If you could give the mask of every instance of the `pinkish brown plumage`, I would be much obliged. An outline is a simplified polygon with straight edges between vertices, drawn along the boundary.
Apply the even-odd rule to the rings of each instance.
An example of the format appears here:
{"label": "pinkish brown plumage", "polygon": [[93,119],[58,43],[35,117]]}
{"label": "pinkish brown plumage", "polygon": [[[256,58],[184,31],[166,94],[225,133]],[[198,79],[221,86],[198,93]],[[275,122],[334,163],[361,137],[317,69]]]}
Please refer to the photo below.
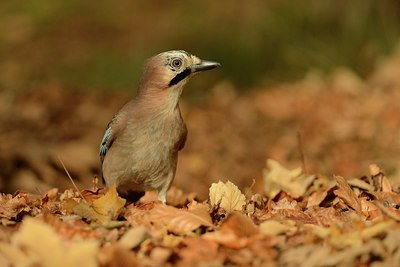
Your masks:
{"label": "pinkish brown plumage", "polygon": [[135,98],[126,104],[114,117],[108,126],[100,146],[100,154],[103,176],[107,186],[115,185],[119,192],[158,190],[158,199],[166,203],[166,193],[172,182],[176,171],[178,151],[183,148],[186,140],[187,130],[179,109],[179,98],[186,83],[195,73],[211,69],[220,65],[219,63],[201,60],[197,57],[180,50],[161,53],[153,57],[148,61]]}

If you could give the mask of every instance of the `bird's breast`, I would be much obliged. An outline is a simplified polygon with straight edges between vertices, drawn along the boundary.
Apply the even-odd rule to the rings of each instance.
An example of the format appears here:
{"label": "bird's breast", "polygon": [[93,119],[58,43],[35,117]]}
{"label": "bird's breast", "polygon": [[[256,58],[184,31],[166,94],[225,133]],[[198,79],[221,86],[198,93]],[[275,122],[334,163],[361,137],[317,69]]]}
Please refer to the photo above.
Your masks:
{"label": "bird's breast", "polygon": [[181,118],[166,118],[162,120],[158,118],[141,124],[133,124],[127,125],[128,129],[125,132],[125,136],[121,136],[120,141],[124,144],[122,149],[125,150],[125,161],[128,166],[125,170],[127,171],[127,177],[135,178],[137,183],[144,183],[148,182],[153,183],[155,179],[161,179],[166,176],[171,172],[175,172],[177,160],[177,154],[180,147],[186,138],[187,131],[185,124]]}

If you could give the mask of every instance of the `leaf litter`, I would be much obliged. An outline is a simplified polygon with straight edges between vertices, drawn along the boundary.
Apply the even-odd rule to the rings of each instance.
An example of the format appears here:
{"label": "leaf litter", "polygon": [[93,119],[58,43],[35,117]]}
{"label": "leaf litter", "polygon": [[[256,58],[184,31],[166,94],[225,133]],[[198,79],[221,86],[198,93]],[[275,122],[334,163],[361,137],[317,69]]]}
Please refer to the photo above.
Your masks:
{"label": "leaf litter", "polygon": [[[240,97],[230,82],[223,82],[212,88],[207,108],[182,104],[190,128],[191,139],[181,156],[175,186],[168,191],[168,205],[162,205],[149,193],[137,203],[127,203],[117,195],[115,188],[108,190],[96,187],[79,192],[61,177],[63,170],[58,165],[58,154],[62,157],[79,186],[98,169],[97,145],[98,135],[115,109],[128,99],[116,95],[92,96],[83,92],[70,92],[53,83],[16,95],[14,105],[6,105],[0,116],[3,140],[0,144],[1,186],[13,194],[0,193],[0,266],[272,266],[397,266],[400,261],[400,191],[398,175],[398,131],[400,124],[398,103],[400,99],[398,75],[388,75],[387,70],[399,69],[399,52],[390,59],[383,62],[358,90],[347,90],[351,84],[340,72],[333,74],[329,83],[313,72],[297,83],[279,85]],[[296,130],[300,130],[308,166],[306,171],[298,167],[298,145],[293,137]],[[25,104],[37,102],[44,115],[48,109],[50,116],[29,115]],[[249,185],[248,177],[257,178],[253,189],[240,191]],[[213,184],[215,177],[231,177],[222,181]],[[64,111],[63,102],[75,103]],[[7,98],[6,92],[0,92],[0,100]],[[34,188],[37,194],[23,192]],[[383,168],[371,163],[376,159]],[[336,175],[323,175],[314,170]],[[365,175],[365,169],[369,163],[369,173]]]}
{"label": "leaf litter", "polygon": [[[290,266],[389,266],[400,259],[400,224],[398,219],[399,195],[394,191],[390,181],[376,165],[371,165],[369,176],[358,179],[335,176],[329,179],[322,176],[305,174],[301,169],[290,170],[269,159],[264,176],[264,183],[274,185],[262,194],[251,194],[245,197],[231,181],[214,183],[210,187],[209,200],[201,202],[192,199],[190,195],[179,195],[187,200],[174,201],[188,204],[183,207],[174,207],[146,197],[134,204],[125,202],[112,187],[106,190],[76,192],[70,189],[60,193],[54,188],[41,195],[28,194],[20,192],[14,195],[4,194],[0,195],[1,211],[0,259],[8,266],[82,266],[118,266],[115,264],[136,264],[140,266],[171,265],[177,266],[244,265],[263,266],[267,264]],[[21,211],[25,216],[19,218]]]}

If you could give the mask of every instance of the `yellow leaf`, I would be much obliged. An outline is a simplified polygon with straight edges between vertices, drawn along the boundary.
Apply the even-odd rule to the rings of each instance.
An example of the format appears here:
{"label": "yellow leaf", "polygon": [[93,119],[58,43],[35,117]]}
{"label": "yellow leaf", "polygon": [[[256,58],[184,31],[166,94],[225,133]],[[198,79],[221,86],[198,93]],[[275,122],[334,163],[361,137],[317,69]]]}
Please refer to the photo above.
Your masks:
{"label": "yellow leaf", "polygon": [[84,266],[93,267],[97,266],[98,243],[95,241],[78,241],[65,243],[57,234],[51,226],[31,218],[27,218],[23,222],[17,233],[12,236],[11,240],[11,244],[0,243],[0,251],[16,266],[20,266],[65,267]]}
{"label": "yellow leaf", "polygon": [[343,249],[347,247],[360,247],[363,245],[363,241],[360,232],[356,231],[338,235],[333,235],[328,238],[328,242],[333,246],[339,249]]}
{"label": "yellow leaf", "polygon": [[128,249],[132,249],[136,247],[141,244],[144,240],[150,237],[150,235],[145,226],[139,226],[134,228],[130,228],[121,238],[118,242],[120,246],[121,246]]}
{"label": "yellow leaf", "polygon": [[76,203],[72,210],[74,214],[78,215],[91,221],[93,221],[106,222],[110,220],[110,217],[105,215],[100,214],[95,211],[92,206],[84,202],[79,202],[81,203]]}
{"label": "yellow leaf", "polygon": [[261,232],[262,233],[266,235],[276,235],[283,234],[289,232],[295,232],[297,229],[298,228],[292,225],[283,224],[277,221],[271,220],[270,220],[262,223],[261,223],[259,227]]}
{"label": "yellow leaf", "polygon": [[119,197],[115,186],[113,184],[107,191],[105,195],[97,199],[93,202],[93,208],[97,213],[101,215],[106,216],[111,220],[116,218],[121,210],[124,206],[126,202],[126,200],[122,198]]}
{"label": "yellow leaf", "polygon": [[209,189],[210,204],[213,206],[219,205],[222,208],[227,212],[231,212],[235,210],[242,210],[242,208],[245,203],[245,196],[241,192],[236,185],[229,181],[225,183],[221,181],[217,183],[213,183]]}
{"label": "yellow leaf", "polygon": [[99,221],[105,225],[117,217],[119,213],[124,206],[126,201],[118,196],[115,186],[111,186],[107,191],[106,194],[95,200],[94,200],[92,204],[89,204],[85,202],[79,202],[79,203],[74,200],[69,200],[65,201],[64,206],[67,210],[67,211],[71,211],[75,214],[92,221]]}
{"label": "yellow leaf", "polygon": [[396,221],[388,220],[390,221],[386,221],[380,222],[372,226],[366,228],[361,231],[361,237],[366,240],[378,235],[385,233],[394,226],[395,222]]}
{"label": "yellow leaf", "polygon": [[310,175],[304,174],[301,168],[298,168],[291,170],[286,169],[277,162],[269,158],[266,163],[266,167],[263,171],[264,189],[269,198],[273,198],[281,191],[288,193],[295,197],[303,196],[309,186],[311,185],[315,178],[315,175]]}

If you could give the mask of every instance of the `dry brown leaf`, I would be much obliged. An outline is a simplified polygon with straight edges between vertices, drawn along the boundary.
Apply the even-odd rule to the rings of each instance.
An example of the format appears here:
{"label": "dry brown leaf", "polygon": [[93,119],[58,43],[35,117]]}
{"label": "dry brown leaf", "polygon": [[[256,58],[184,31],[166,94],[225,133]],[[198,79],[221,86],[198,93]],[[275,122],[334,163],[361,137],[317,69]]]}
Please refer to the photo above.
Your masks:
{"label": "dry brown leaf", "polygon": [[150,237],[150,235],[146,227],[142,226],[137,226],[139,227],[131,228],[122,236],[118,242],[119,245],[127,249],[132,249],[138,246],[142,242],[146,239]]}
{"label": "dry brown leaf", "polygon": [[383,243],[385,246],[388,252],[391,254],[397,251],[398,253],[400,250],[400,242],[399,244],[400,236],[400,230],[397,228],[392,227],[391,229],[387,229],[387,234],[383,241]]}
{"label": "dry brown leaf", "polygon": [[219,205],[222,208],[227,212],[231,212],[235,210],[242,210],[242,208],[245,203],[245,196],[241,192],[236,185],[229,181],[225,183],[221,181],[217,183],[213,183],[209,189],[210,204],[213,206]]}
{"label": "dry brown leaf", "polygon": [[279,266],[297,266],[301,267],[318,266],[326,266],[322,263],[324,263],[327,257],[331,252],[329,248],[315,244],[304,244],[304,245],[296,247],[289,248],[288,250],[284,251],[279,259]]}
{"label": "dry brown leaf", "polygon": [[266,235],[271,235],[288,234],[288,233],[292,234],[297,231],[297,227],[291,223],[292,221],[289,223],[284,223],[273,220],[269,220],[262,223],[259,225],[260,232]]}
{"label": "dry brown leaf", "polygon": [[162,242],[163,246],[171,248],[176,248],[185,238],[181,236],[179,236],[172,234],[165,234],[164,236],[163,234]]}
{"label": "dry brown leaf", "polygon": [[133,251],[125,248],[121,248],[120,246],[116,245],[112,245],[110,246],[103,246],[99,253],[99,260],[100,266],[115,267],[124,267],[129,266],[142,267],[146,266],[143,259],[139,260]]}
{"label": "dry brown leaf", "polygon": [[221,227],[221,231],[228,232],[226,231],[231,231],[235,233],[238,237],[249,237],[257,234],[258,232],[258,228],[248,216],[240,212],[236,211],[235,211],[230,214],[229,214],[228,218],[224,221]]}
{"label": "dry brown leaf", "polygon": [[364,240],[369,239],[373,237],[386,232],[394,225],[395,225],[395,221],[391,220],[387,221],[385,221],[377,223],[362,230],[361,235],[361,236]]}
{"label": "dry brown leaf", "polygon": [[363,244],[361,233],[356,231],[351,232],[343,234],[339,234],[335,235],[335,234],[330,235],[330,236],[327,240],[331,245],[339,249],[343,249],[349,247],[361,247]]}
{"label": "dry brown leaf", "polygon": [[372,177],[375,187],[376,187],[376,191],[391,192],[393,191],[392,185],[391,184],[386,176],[376,164],[372,164],[368,167],[370,168],[370,173]]}
{"label": "dry brown leaf", "polygon": [[351,180],[347,180],[347,183],[352,186],[360,188],[370,192],[374,191],[374,187],[366,182],[360,179],[349,179]]}
{"label": "dry brown leaf", "polygon": [[110,219],[107,220],[112,220],[116,218],[121,210],[124,206],[126,202],[126,200],[118,196],[118,194],[115,186],[114,185],[110,187],[109,187],[105,195],[93,201],[93,208],[97,213],[101,215],[106,216]]}
{"label": "dry brown leaf", "polygon": [[360,198],[361,210],[362,208],[363,214],[365,214],[366,215],[368,219],[373,220],[377,219],[381,219],[382,215],[382,214],[377,206],[372,202],[366,198],[365,197],[361,197],[363,198]]}
{"label": "dry brown leaf", "polygon": [[337,226],[329,227],[324,227],[313,225],[308,225],[307,228],[312,230],[313,234],[319,238],[329,242],[329,244],[336,248],[341,249],[349,247],[361,247],[363,243],[362,235],[360,231],[353,231],[346,233],[342,233],[340,228],[335,227]]}
{"label": "dry brown leaf", "polygon": [[201,236],[203,238],[207,240],[214,241],[228,248],[237,249],[239,249],[248,246],[249,242],[249,238],[245,237],[239,237],[232,231],[216,231],[212,232],[208,232]]}
{"label": "dry brown leaf", "polygon": [[109,224],[110,228],[111,226],[110,222],[116,218],[125,204],[126,200],[119,197],[117,192],[115,186],[111,186],[104,195],[94,200],[92,204],[87,203],[82,201],[78,203],[78,202],[72,199],[68,199],[64,202],[64,206],[69,212],[72,208],[73,213],[89,220],[94,221],[98,221],[104,224]]}
{"label": "dry brown leaf", "polygon": [[[194,208],[190,211],[182,209],[178,209],[170,206],[162,205],[156,205],[150,212],[149,216],[149,220],[157,224],[163,225],[170,231],[176,234],[181,235],[191,235],[193,231],[201,226],[214,227],[212,223],[210,215],[198,210]],[[203,210],[203,207],[199,207],[200,210]]]}
{"label": "dry brown leaf", "polygon": [[63,241],[51,227],[46,224],[31,218],[27,218],[22,224],[18,232],[12,236],[11,243],[0,242],[0,252],[4,254],[15,266],[35,266],[52,267],[56,266],[60,267],[87,266],[97,266],[98,242],[93,240],[79,241],[64,243]]}
{"label": "dry brown leaf", "polygon": [[27,207],[27,202],[26,198],[19,196],[21,195],[13,196],[9,194],[0,194],[0,217],[9,218],[10,218],[16,215],[21,208]]}
{"label": "dry brown leaf", "polygon": [[212,222],[212,220],[210,214],[210,210],[208,205],[201,203],[196,202],[198,201],[192,201],[188,206],[188,210],[189,212],[199,216],[200,217],[205,218],[208,222]]}
{"label": "dry brown leaf", "polygon": [[[214,262],[218,260],[217,256],[218,250],[218,246],[217,242],[198,237],[186,237],[181,243],[185,246],[181,250],[179,255],[182,259],[182,266],[198,266],[198,262]],[[216,264],[215,266],[222,266],[222,261],[220,264]],[[206,264],[202,266],[207,266]]]}
{"label": "dry brown leaf", "polygon": [[343,177],[339,176],[335,176],[335,178],[338,184],[338,189],[334,190],[335,195],[339,197],[346,204],[350,207],[354,209],[359,215],[363,215],[363,214],[360,201],[346,181]]}
{"label": "dry brown leaf", "polygon": [[173,252],[170,248],[158,247],[151,249],[150,255],[149,255],[151,260],[155,267],[156,266],[164,266],[168,259],[169,259]]}
{"label": "dry brown leaf", "polygon": [[269,158],[266,163],[266,167],[263,171],[264,190],[268,197],[273,198],[281,191],[288,193],[295,197],[303,196],[307,189],[312,183],[316,176],[304,174],[301,168],[297,168],[292,170],[289,170],[285,168],[277,162]]}

